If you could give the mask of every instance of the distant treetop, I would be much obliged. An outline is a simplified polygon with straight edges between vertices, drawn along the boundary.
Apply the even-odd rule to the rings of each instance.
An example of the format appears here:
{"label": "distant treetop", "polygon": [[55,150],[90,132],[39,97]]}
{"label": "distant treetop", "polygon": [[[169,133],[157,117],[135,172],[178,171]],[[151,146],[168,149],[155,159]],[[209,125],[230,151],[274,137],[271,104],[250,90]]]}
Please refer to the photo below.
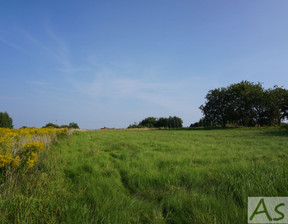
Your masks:
{"label": "distant treetop", "polygon": [[70,122],[68,128],[79,129],[79,128],[78,124],[74,122]]}
{"label": "distant treetop", "polygon": [[68,128],[75,129],[79,129],[79,128],[78,124],[74,122],[70,122],[69,125],[62,125],[60,126],[56,124],[51,123],[47,123],[44,127],[43,125],[43,128],[49,127],[58,128]]}
{"label": "distant treetop", "polygon": [[161,117],[159,119],[154,117],[148,117],[144,119],[137,125],[137,122],[131,125],[130,124],[128,128],[145,128],[143,127],[150,128],[162,128],[160,127],[167,128],[181,128],[183,123],[182,119],[178,117],[174,116],[169,116],[169,118],[165,118]]}
{"label": "distant treetop", "polygon": [[7,112],[0,112],[0,127],[5,128],[13,128],[13,120],[9,115]]}

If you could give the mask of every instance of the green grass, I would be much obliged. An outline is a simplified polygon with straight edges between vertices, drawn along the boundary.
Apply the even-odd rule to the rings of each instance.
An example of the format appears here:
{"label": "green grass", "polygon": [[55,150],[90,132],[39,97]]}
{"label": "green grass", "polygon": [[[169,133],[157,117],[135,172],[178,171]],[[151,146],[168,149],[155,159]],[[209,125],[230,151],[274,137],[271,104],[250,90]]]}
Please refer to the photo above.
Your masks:
{"label": "green grass", "polygon": [[37,167],[25,174],[18,175],[14,174],[1,188],[0,209],[0,220],[4,223],[183,223],[214,223],[247,223],[247,204],[248,196],[288,196],[288,134],[287,129],[278,128],[248,128],[205,130],[125,130],[82,132],[76,132],[71,136],[62,139],[49,150],[42,155],[41,160]]}

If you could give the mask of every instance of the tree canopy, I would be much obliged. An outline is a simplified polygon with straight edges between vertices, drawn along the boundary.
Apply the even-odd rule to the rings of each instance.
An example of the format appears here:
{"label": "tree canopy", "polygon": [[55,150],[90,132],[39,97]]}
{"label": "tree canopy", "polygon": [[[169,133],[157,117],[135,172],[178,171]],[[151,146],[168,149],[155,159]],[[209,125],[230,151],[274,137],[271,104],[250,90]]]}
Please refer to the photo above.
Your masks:
{"label": "tree canopy", "polygon": [[0,127],[5,128],[13,128],[13,120],[9,115],[7,112],[0,112]]}
{"label": "tree canopy", "polygon": [[74,122],[70,122],[68,128],[79,129],[79,128],[78,124]]}
{"label": "tree canopy", "polygon": [[202,121],[205,126],[220,126],[224,127],[228,124],[234,124],[240,126],[271,125],[277,125],[281,123],[281,121],[288,118],[288,90],[277,86],[272,89],[264,89],[261,83],[256,83],[245,81],[226,87],[210,90],[206,96],[206,100],[205,104],[200,106],[200,108],[204,116]]}
{"label": "tree canopy", "polygon": [[150,128],[157,126],[157,118],[153,117],[149,117],[144,119],[139,123],[139,125]]}

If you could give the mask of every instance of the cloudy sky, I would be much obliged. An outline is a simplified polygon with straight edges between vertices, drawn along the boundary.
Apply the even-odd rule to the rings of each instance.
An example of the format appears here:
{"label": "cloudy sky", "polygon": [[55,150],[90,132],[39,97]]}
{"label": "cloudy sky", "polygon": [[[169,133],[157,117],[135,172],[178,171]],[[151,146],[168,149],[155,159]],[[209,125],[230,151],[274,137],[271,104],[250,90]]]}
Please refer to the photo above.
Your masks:
{"label": "cloudy sky", "polygon": [[177,116],[182,118],[186,127],[202,117],[199,106],[205,102],[205,96],[209,90],[245,80],[262,83],[266,89],[278,85],[288,89],[288,0],[243,0],[239,1],[223,0],[116,0],[35,1],[16,1],[1,1],[0,12],[0,111],[7,111],[13,119],[15,127],[28,126],[40,127],[49,122],[67,124],[72,121],[78,123],[81,128],[94,128],[109,127],[122,128],[149,116],[162,117]]}

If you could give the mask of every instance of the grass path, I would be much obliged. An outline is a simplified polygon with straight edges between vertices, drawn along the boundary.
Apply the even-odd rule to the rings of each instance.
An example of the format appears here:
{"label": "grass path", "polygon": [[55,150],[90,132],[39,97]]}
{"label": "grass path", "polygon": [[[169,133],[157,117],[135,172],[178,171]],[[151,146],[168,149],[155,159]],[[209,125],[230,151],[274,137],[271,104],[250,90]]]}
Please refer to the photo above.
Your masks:
{"label": "grass path", "polygon": [[[247,223],[247,196],[288,196],[288,190],[288,136],[287,131],[279,128],[242,128],[240,129],[180,131],[151,130],[75,132],[72,136],[61,140],[51,148],[50,152],[45,156],[32,176],[34,181],[27,179],[21,184],[22,188],[16,188],[17,192],[13,198],[5,201],[5,206],[9,205],[18,219],[6,216],[7,211],[2,208],[4,220],[12,220],[16,223],[42,223],[41,220],[48,223],[206,223]],[[21,202],[23,207],[18,209]]]}

